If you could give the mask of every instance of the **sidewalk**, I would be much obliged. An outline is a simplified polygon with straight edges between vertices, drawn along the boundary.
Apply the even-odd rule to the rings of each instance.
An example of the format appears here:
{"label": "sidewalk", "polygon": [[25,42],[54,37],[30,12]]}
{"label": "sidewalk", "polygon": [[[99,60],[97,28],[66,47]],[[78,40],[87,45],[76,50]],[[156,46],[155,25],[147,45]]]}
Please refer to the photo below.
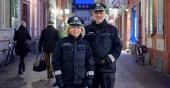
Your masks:
{"label": "sidewalk", "polygon": [[140,65],[140,64],[135,63],[135,58],[131,55],[126,52],[122,52],[121,56],[120,57],[117,61],[117,66],[116,83],[116,88],[170,88],[170,80],[166,77],[161,74],[161,73],[154,71],[148,67]]}
{"label": "sidewalk", "polygon": [[54,83],[54,80],[48,80],[47,78],[46,71],[40,72],[34,72],[32,69],[33,64],[36,56],[35,54],[28,54],[28,55],[25,59],[26,69],[25,73],[23,75],[19,75],[17,74],[19,59],[15,60],[15,62],[3,68],[0,68],[0,88],[52,88],[52,84]]}
{"label": "sidewalk", "polygon": [[[148,67],[140,65],[135,63],[134,58],[133,56],[123,51],[120,57],[117,61],[117,66],[116,81],[115,88],[170,88],[170,80],[166,79],[168,78],[159,73],[148,68]],[[52,80],[48,80],[46,77],[46,71],[42,72],[36,72],[32,71],[33,61],[34,63],[35,58],[35,54],[29,54],[26,58],[25,60],[26,64],[26,70],[24,74],[23,75],[19,75],[17,74],[19,59],[17,59],[11,64],[3,68],[0,68],[0,88],[52,88],[52,84],[54,83],[54,79]]]}

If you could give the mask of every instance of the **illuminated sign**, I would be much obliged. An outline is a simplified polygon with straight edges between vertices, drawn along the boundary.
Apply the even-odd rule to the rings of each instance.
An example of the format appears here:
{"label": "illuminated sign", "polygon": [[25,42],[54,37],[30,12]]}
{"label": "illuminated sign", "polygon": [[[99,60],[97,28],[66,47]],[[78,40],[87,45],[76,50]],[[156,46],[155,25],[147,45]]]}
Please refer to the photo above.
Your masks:
{"label": "illuminated sign", "polygon": [[93,4],[75,4],[77,5],[72,5],[72,8],[78,10],[90,10],[92,5]]}
{"label": "illuminated sign", "polygon": [[95,3],[94,0],[75,0],[75,4],[94,4]]}

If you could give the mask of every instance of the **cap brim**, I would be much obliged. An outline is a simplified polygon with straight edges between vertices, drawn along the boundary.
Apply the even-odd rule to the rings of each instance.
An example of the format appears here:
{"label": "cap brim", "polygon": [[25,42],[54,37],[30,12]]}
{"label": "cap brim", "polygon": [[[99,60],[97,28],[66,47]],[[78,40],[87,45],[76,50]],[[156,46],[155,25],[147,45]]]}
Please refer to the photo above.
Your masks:
{"label": "cap brim", "polygon": [[81,24],[69,24],[69,26],[84,26]]}
{"label": "cap brim", "polygon": [[92,12],[97,11],[106,11],[106,9],[96,9],[92,10]]}

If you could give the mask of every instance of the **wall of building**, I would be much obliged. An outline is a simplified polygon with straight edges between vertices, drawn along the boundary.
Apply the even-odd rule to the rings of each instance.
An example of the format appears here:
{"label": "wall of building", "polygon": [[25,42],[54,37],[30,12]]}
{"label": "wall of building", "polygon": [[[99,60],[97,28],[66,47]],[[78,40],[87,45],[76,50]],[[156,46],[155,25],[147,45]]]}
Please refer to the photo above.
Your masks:
{"label": "wall of building", "polygon": [[8,46],[8,45],[11,40],[12,40],[14,32],[14,30],[10,28],[11,24],[10,26],[10,0],[0,0],[0,65],[2,63],[4,58],[3,58],[2,54],[3,55],[5,54],[1,51],[3,50],[9,47]]}
{"label": "wall of building", "polygon": [[[121,33],[122,40],[123,38],[123,43],[124,49],[129,49],[133,48],[134,44],[134,43],[130,41],[132,41],[131,34],[132,29],[134,29],[132,25],[134,25],[134,23],[132,23],[132,17],[133,19],[132,12],[132,8],[136,7],[134,8],[136,8],[136,12],[137,16],[136,14],[138,20],[137,21],[137,26],[136,24],[137,28],[137,31],[141,31],[142,29],[139,28],[139,21],[141,17],[140,18],[139,11],[140,11],[139,8],[139,0],[130,0],[128,1],[129,5],[128,3],[128,8],[123,11],[118,18],[118,19],[122,19],[121,20],[119,28]],[[141,39],[139,39],[142,35],[140,34],[137,34],[138,41],[139,40]]]}
{"label": "wall of building", "polygon": [[[164,0],[163,3],[163,7],[161,11],[161,8],[158,6],[161,6],[159,0],[153,0],[153,6],[152,4],[152,0],[147,0],[149,1],[143,0],[129,0],[128,5],[128,11],[124,13],[126,14],[121,14],[117,20],[118,26],[121,30],[122,32],[123,28],[125,28],[124,33],[120,35],[123,37],[124,41],[125,48],[127,48],[128,44],[128,38],[132,38],[128,36],[132,29],[133,29],[132,24],[132,9],[135,5],[136,7],[137,15],[137,19],[139,19],[137,22],[138,27],[137,28],[138,34],[138,39],[142,44],[147,46],[148,50],[148,51],[145,55],[145,62],[146,66],[150,66],[151,67],[157,71],[162,73],[168,75],[170,74],[170,51],[170,40],[168,39],[170,36],[170,30],[170,25],[168,24],[170,20],[170,16],[169,18],[170,12],[167,10],[170,9],[170,1],[168,0]],[[134,47],[131,43],[129,48],[134,51]],[[120,23],[120,19],[122,18],[122,15],[124,15],[124,20],[122,19]],[[162,14],[164,15],[161,16],[161,14]],[[162,17],[164,18],[162,19],[161,17]],[[123,24],[121,23],[124,22]],[[121,25],[122,27],[119,26]],[[161,31],[162,29],[162,33]]]}
{"label": "wall of building", "polygon": [[164,11],[163,9],[164,13],[163,12],[164,16],[164,30],[165,44],[165,63],[164,68],[165,66],[165,71],[169,76],[170,74],[170,38],[169,40],[170,36],[170,29],[169,31],[170,27],[170,23],[169,25],[170,21],[170,16],[169,18],[170,13],[169,8],[170,10],[170,1],[168,0],[163,0],[165,1],[164,4]]}
{"label": "wall of building", "polygon": [[[13,40],[14,32],[14,28],[18,29],[18,27],[20,24],[21,20],[26,21],[27,25],[27,27],[31,35],[33,40],[32,41],[34,41],[34,39],[40,35],[41,30],[45,28],[47,25],[47,17],[48,19],[47,12],[48,14],[47,10],[48,10],[47,0],[17,0],[17,8],[16,6],[15,10],[18,10],[11,14],[13,14],[17,12],[15,20],[11,20],[12,18],[10,11],[10,3],[11,0],[0,0],[0,65],[4,58],[5,59],[7,51],[1,52],[5,49],[8,49],[8,44]],[[16,22],[16,26],[15,24]]]}
{"label": "wall of building", "polygon": [[[48,9],[47,0],[23,0],[22,3],[22,5],[25,4],[28,6],[27,11],[28,15],[27,13],[28,18],[27,16],[26,19],[28,23],[27,22],[28,26],[27,24],[29,30],[32,37],[36,37],[40,36],[41,30],[43,30],[47,25],[48,15],[47,17],[48,13],[47,15],[48,11],[47,11]],[[25,17],[25,15],[22,15],[22,17]],[[23,9],[22,12],[23,14]]]}
{"label": "wall of building", "polygon": [[[57,11],[56,9],[57,15],[56,23],[57,21],[56,27],[59,31],[61,35],[61,37],[65,36],[65,34],[64,30],[65,30],[67,25],[65,24],[67,24],[66,21],[69,17],[74,15],[72,9],[72,2],[73,4],[74,0],[68,0],[70,1],[66,0],[57,0],[56,3],[57,1],[56,7],[57,5]],[[67,13],[66,13],[65,9],[69,10],[71,12]]]}
{"label": "wall of building", "polygon": [[10,28],[10,0],[0,0],[0,28]]}
{"label": "wall of building", "polygon": [[15,29],[11,28],[11,20],[10,5],[11,7],[10,1],[12,0],[0,0],[0,65],[4,64],[3,60],[4,61],[5,61],[7,52],[7,50],[5,51],[3,50],[8,49],[8,45],[13,39],[14,34],[14,30]]}
{"label": "wall of building", "polygon": [[122,20],[122,24],[121,22],[122,26],[121,24],[122,28],[121,31],[122,29],[122,35],[121,33],[123,43],[123,47],[125,50],[130,48],[130,30],[131,32],[130,25],[131,25],[130,22],[131,21],[130,18],[130,13],[128,11],[124,11],[121,15],[121,16],[123,19]]}

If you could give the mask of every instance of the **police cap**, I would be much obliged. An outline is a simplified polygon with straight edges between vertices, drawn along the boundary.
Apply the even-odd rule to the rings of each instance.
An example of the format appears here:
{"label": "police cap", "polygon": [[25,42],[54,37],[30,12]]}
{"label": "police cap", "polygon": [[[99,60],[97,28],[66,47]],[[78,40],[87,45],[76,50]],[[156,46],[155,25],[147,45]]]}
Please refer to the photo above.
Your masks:
{"label": "police cap", "polygon": [[71,26],[83,26],[84,22],[81,18],[77,16],[72,16],[74,17],[70,17],[67,21],[68,25]]}
{"label": "police cap", "polygon": [[92,6],[92,11],[100,11],[98,10],[105,11],[106,10],[106,6],[103,4],[98,2],[96,3]]}

